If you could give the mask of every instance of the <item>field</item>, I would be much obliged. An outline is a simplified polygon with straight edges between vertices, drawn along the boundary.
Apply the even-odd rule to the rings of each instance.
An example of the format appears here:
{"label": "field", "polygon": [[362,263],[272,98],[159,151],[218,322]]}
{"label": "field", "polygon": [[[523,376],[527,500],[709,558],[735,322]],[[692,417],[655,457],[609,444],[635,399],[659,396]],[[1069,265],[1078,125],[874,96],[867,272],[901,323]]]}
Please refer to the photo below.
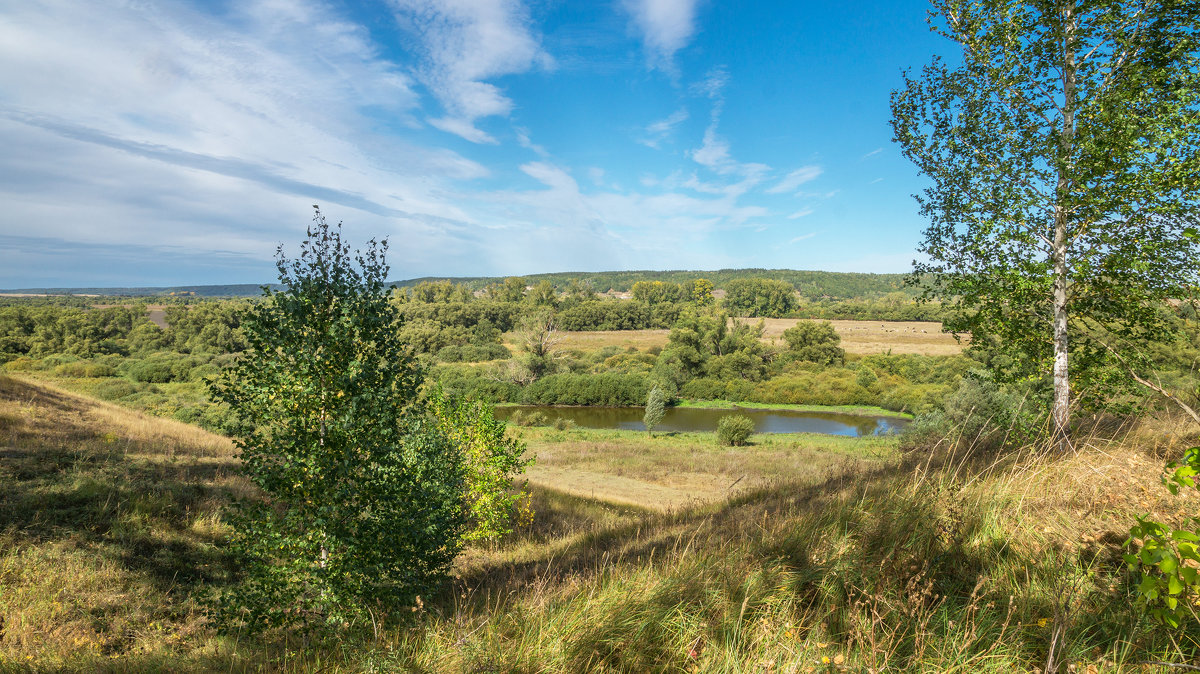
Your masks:
{"label": "field", "polygon": [[[889,352],[897,354],[954,355],[962,352],[962,346],[950,334],[941,332],[941,324],[926,322],[894,322],[835,320],[831,322],[841,339],[841,345],[848,354],[867,355]],[[654,347],[665,348],[670,330],[637,330],[633,331],[591,331],[562,333],[561,348],[593,351],[609,346],[615,346],[623,349],[634,347],[641,351]],[[782,332],[804,319],[763,319],[765,325],[764,340],[782,343]],[[754,323],[759,319],[732,319]]]}
{"label": "field", "polygon": [[1195,429],[1169,417],[1090,437],[1076,456],[1043,455],[1035,448],[1000,457],[978,452],[899,454],[892,439],[857,440],[811,436],[757,436],[748,448],[721,448],[707,435],[519,428],[537,461],[528,474],[535,520],[505,540],[465,550],[445,594],[427,598],[424,609],[336,635],[273,633],[262,637],[218,636],[201,611],[200,598],[237,574],[222,549],[224,503],[246,490],[228,440],[178,422],[147,416],[39,382],[0,376],[0,671],[120,671],[705,672],[1034,671],[1055,658],[1059,671],[1147,672],[1144,662],[1190,662],[1200,653],[1200,633],[1194,626],[1164,633],[1132,609],[1133,578],[1121,560],[1122,543],[1135,516],[1147,512],[1171,524],[1195,508],[1197,497],[1171,497],[1157,482],[1165,458],[1198,439]]}
{"label": "field", "polygon": [[896,438],[854,438],[805,434],[761,434],[752,437],[752,444],[744,447],[723,447],[716,444],[712,433],[658,433],[652,438],[640,431],[616,431],[577,429],[562,432],[550,428],[532,428],[519,430],[537,461],[527,470],[530,483],[585,497],[657,510],[668,510],[722,500],[750,490],[760,489],[775,483],[816,482],[834,473],[865,469],[895,455]]}

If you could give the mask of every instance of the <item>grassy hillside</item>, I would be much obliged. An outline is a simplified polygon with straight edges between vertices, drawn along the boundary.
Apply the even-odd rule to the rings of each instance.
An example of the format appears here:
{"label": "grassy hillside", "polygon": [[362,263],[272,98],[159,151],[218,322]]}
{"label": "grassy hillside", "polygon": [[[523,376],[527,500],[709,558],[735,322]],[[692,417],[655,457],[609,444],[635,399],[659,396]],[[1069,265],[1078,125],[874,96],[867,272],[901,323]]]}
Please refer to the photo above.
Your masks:
{"label": "grassy hillside", "polygon": [[[1200,630],[1156,630],[1130,608],[1130,578],[1119,559],[1120,545],[1136,513],[1153,512],[1169,522],[1196,508],[1196,499],[1173,498],[1157,484],[1163,458],[1196,438],[1189,428],[1173,423],[1147,424],[1115,441],[1098,435],[1076,456],[1049,459],[1025,453],[1002,460],[939,453],[866,461],[833,461],[816,471],[778,476],[730,499],[656,511],[535,488],[536,522],[499,545],[470,549],[461,559],[451,588],[416,612],[382,617],[375,627],[324,641],[317,635],[269,635],[262,640],[216,638],[197,609],[196,592],[225,583],[233,572],[220,552],[220,504],[247,487],[235,474],[229,441],[182,424],[141,415],[40,384],[0,377],[0,669],[101,671],[198,670],[489,672],[671,671],[750,672],[917,671],[1031,671],[1044,667],[1052,651],[1061,671],[1154,671],[1147,662],[1195,662]],[[619,437],[555,436],[548,429],[527,435],[551,469],[603,472],[639,455],[626,478],[653,484],[657,457],[674,472],[681,463],[722,478],[721,450],[684,443],[624,445]],[[746,452],[783,450],[764,444]]]}

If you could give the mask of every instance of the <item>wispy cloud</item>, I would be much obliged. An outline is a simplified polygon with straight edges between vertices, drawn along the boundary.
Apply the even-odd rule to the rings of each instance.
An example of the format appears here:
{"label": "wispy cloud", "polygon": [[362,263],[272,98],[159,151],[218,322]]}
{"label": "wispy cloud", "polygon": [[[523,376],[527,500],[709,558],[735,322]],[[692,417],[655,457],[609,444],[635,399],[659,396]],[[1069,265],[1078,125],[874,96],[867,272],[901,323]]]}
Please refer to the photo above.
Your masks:
{"label": "wispy cloud", "polygon": [[623,5],[631,17],[633,25],[642,38],[648,65],[652,68],[661,70],[676,77],[678,72],[674,59],[676,53],[689,43],[696,30],[696,16],[697,0],[624,0]]}
{"label": "wispy cloud", "polygon": [[817,178],[824,172],[820,166],[810,165],[792,171],[783,178],[776,184],[765,191],[771,194],[777,194],[796,191],[795,190],[801,185]]}
{"label": "wispy cloud", "polygon": [[549,152],[543,147],[537,144],[532,141],[528,130],[524,128],[515,128],[514,131],[520,146],[530,150],[541,157],[545,158],[549,156]]}
{"label": "wispy cloud", "polygon": [[860,159],[866,159],[881,153],[884,149],[881,147],[864,154]]}
{"label": "wispy cloud", "polygon": [[804,208],[800,210],[793,213],[786,218],[791,219],[797,219],[805,217],[815,212],[812,208]]}
{"label": "wispy cloud", "polygon": [[680,108],[669,116],[648,125],[645,130],[645,136],[637,141],[651,148],[658,149],[663,141],[667,139],[677,126],[689,118],[689,114],[686,108]]}
{"label": "wispy cloud", "polygon": [[401,26],[416,37],[423,62],[419,77],[443,106],[445,116],[428,120],[431,125],[475,143],[497,143],[494,137],[476,126],[477,119],[508,115],[514,103],[495,85],[485,80],[525,72],[538,67],[553,68],[553,58],[543,50],[533,31],[527,11],[517,0],[391,0]]}
{"label": "wispy cloud", "polygon": [[811,232],[793,238],[788,241],[789,245],[797,243],[811,238],[817,235],[817,232]]}

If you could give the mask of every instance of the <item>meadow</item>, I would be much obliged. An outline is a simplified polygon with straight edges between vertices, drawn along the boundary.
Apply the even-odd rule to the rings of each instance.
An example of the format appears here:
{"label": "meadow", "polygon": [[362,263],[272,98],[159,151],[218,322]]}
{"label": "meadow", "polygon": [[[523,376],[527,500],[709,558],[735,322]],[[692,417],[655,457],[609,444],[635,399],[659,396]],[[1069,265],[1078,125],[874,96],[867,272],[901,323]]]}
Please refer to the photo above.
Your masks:
{"label": "meadow", "polygon": [[802,436],[761,437],[749,448],[719,448],[709,437],[533,428],[519,430],[537,460],[529,473],[535,520],[501,542],[468,548],[455,567],[452,585],[413,614],[382,616],[374,627],[331,638],[283,633],[243,639],[217,636],[201,611],[200,597],[234,575],[221,548],[223,504],[246,489],[227,439],[178,422],[149,416],[32,380],[0,377],[0,443],[3,447],[0,558],[0,667],[6,670],[143,671],[680,671],[1033,671],[1051,656],[1082,671],[1146,671],[1146,663],[1194,658],[1199,636],[1193,629],[1165,633],[1130,608],[1133,578],[1119,558],[1132,517],[1146,511],[1169,521],[1195,506],[1195,495],[1182,504],[1157,485],[1162,459],[1197,438],[1178,418],[1092,433],[1085,451],[1066,457],[1028,451],[1002,456],[983,451],[900,453],[893,438],[868,441]]}
{"label": "meadow", "polygon": [[[236,300],[87,307],[84,297],[41,304],[19,297],[0,317],[7,334],[0,398],[0,671],[822,672],[899,671],[1148,671],[1200,657],[1200,622],[1165,631],[1135,605],[1137,577],[1121,560],[1130,526],[1140,514],[1177,526],[1198,509],[1195,494],[1173,496],[1159,484],[1163,465],[1200,441],[1198,429],[1168,409],[1151,406],[1140,415],[1091,417],[1080,430],[1079,452],[1063,455],[1016,428],[994,428],[994,415],[1011,413],[1013,401],[969,372],[979,364],[928,322],[833,321],[845,359],[818,363],[784,345],[783,332],[806,318],[766,318],[762,335],[735,331],[733,346],[761,369],[739,371],[718,355],[679,384],[675,405],[724,408],[734,403],[879,414],[921,412],[906,435],[860,439],[806,434],[754,435],[746,447],[721,446],[711,433],[676,433],[509,426],[535,458],[523,478],[534,513],[532,521],[497,542],[473,544],[458,557],[449,586],[413,610],[373,613],[372,623],[334,634],[312,631],[220,636],[204,613],[204,600],[239,577],[225,549],[229,500],[250,493],[224,426],[228,417],[208,400],[204,381],[234,360],[241,345]],[[509,318],[546,307],[522,302],[440,300],[404,305],[417,358],[436,381],[501,397],[556,396],[583,390],[641,403],[676,345],[666,329],[560,331],[551,372],[532,382],[505,380],[529,356]],[[495,350],[504,335],[506,357],[477,362],[454,361],[444,348]],[[630,311],[636,300],[586,301],[589,312]],[[1187,370],[1165,370],[1178,391],[1192,386]]]}
{"label": "meadow", "polygon": [[[941,323],[922,321],[830,320],[841,340],[841,345],[848,354],[867,355],[889,352],[896,354],[941,355],[955,355],[962,352],[963,347],[952,335],[942,332]],[[634,348],[643,351],[656,347],[660,349],[667,345],[670,330],[662,329],[617,331],[565,331],[561,344],[563,348],[589,352],[611,347],[622,349]],[[763,318],[765,328],[763,341],[767,343],[781,343],[784,331],[802,321],[817,321],[813,319]],[[505,342],[511,349],[517,347],[513,334],[507,334]],[[755,324],[757,319],[730,319]]]}

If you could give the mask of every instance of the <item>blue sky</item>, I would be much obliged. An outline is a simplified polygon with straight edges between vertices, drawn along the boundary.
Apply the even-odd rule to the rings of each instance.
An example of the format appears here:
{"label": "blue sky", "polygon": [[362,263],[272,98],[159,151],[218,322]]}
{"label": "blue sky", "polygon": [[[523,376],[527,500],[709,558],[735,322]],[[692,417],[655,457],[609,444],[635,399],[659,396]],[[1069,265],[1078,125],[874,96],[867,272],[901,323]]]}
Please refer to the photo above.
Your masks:
{"label": "blue sky", "polygon": [[926,3],[913,0],[846,3],[690,0],[451,0],[170,2],[154,0],[47,0],[0,5],[0,267],[0,287],[158,285],[265,282],[274,279],[273,253],[280,242],[294,252],[315,204],[344,225],[352,242],[388,236],[393,279],[432,275],[506,275],[558,271],[755,267],[877,272],[906,272],[924,227],[911,197],[924,184],[890,141],[888,97],[906,67],[918,68],[951,46],[926,29]]}

